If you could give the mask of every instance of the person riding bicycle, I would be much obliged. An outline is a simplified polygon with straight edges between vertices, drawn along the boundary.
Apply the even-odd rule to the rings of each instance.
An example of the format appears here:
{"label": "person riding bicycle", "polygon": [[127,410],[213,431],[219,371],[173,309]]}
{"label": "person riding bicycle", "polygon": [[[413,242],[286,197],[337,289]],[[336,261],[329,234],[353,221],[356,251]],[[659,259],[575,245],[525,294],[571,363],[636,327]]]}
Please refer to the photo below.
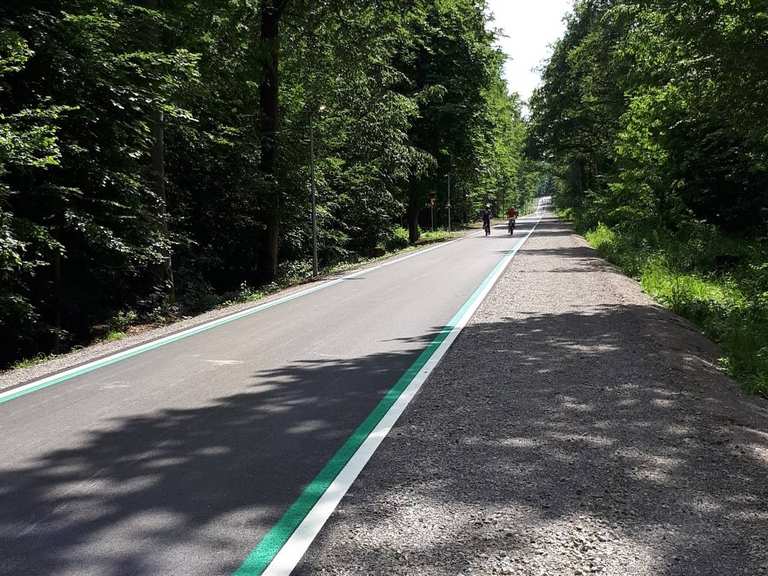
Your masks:
{"label": "person riding bicycle", "polygon": [[508,232],[513,235],[517,217],[519,215],[518,211],[514,207],[510,207],[507,211],[508,225]]}
{"label": "person riding bicycle", "polygon": [[485,236],[489,236],[491,232],[491,212],[490,208],[492,207],[488,204],[482,213],[483,227],[485,231]]}

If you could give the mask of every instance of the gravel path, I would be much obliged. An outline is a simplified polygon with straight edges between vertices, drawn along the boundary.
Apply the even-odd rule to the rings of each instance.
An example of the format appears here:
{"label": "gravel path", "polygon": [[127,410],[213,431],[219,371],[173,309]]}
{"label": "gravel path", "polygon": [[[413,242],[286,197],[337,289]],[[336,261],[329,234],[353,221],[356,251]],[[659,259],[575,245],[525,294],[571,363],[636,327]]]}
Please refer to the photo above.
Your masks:
{"label": "gravel path", "polygon": [[596,257],[583,240],[555,220],[544,220],[348,494],[295,573],[301,574],[370,575],[433,575],[504,574],[527,575],[768,575],[768,403],[742,395],[734,383],[716,369],[717,348],[681,319],[653,305],[636,284]]}

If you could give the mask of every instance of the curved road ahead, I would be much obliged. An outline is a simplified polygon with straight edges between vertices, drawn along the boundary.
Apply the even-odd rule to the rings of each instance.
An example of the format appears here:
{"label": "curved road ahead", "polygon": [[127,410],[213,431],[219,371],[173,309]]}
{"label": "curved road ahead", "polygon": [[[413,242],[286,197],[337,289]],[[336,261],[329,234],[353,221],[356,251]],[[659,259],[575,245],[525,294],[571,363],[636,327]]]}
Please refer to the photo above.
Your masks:
{"label": "curved road ahead", "polygon": [[363,274],[283,304],[0,404],[0,575],[98,576],[176,574],[207,576],[233,573],[318,472],[510,250],[528,233],[534,221],[521,221],[513,239],[497,229],[491,238],[473,236]]}

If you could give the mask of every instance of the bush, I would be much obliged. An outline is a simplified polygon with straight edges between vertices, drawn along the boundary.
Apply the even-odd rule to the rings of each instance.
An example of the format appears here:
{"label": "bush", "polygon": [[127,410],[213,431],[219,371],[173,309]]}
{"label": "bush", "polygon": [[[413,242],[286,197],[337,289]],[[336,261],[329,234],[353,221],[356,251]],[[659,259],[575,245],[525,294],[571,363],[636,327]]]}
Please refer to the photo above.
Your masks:
{"label": "bush", "polygon": [[762,242],[746,243],[737,239],[726,237],[712,228],[694,223],[684,227],[675,235],[665,232],[598,225],[585,233],[586,239],[600,254],[640,281],[644,290],[657,301],[699,326],[705,334],[720,345],[725,355],[723,366],[750,392],[768,396],[768,263],[763,262],[766,252]]}
{"label": "bush", "polygon": [[398,226],[393,229],[391,235],[385,241],[385,249],[389,252],[400,250],[406,248],[410,245],[408,229]]}
{"label": "bush", "polygon": [[123,333],[138,321],[138,314],[132,310],[128,310],[126,311],[121,311],[109,321],[109,331],[116,333]]}
{"label": "bush", "polygon": [[[200,275],[195,275],[188,278],[184,286],[184,291],[179,295],[178,302],[179,308],[187,313],[195,314],[207,311],[213,308],[219,304],[220,300],[211,284]],[[160,305],[154,309],[150,315],[151,320],[161,322],[173,316],[176,311],[172,310],[167,310],[165,306]]]}
{"label": "bush", "polygon": [[302,281],[313,276],[313,265],[312,260],[296,260],[279,263],[278,277],[281,283],[289,284]]}

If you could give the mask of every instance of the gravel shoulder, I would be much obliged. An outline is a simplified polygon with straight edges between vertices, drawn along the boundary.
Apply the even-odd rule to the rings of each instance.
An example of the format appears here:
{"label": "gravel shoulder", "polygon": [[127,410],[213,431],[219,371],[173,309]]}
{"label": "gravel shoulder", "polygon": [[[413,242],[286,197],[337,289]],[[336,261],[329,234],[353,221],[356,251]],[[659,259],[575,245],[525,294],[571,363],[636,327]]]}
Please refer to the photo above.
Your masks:
{"label": "gravel shoulder", "polygon": [[597,257],[584,241],[555,219],[544,219],[350,491],[294,574],[375,575],[446,575],[489,574],[542,575],[754,576],[768,573],[768,402],[746,396],[717,368],[718,348],[682,319],[654,305],[637,284]]}

